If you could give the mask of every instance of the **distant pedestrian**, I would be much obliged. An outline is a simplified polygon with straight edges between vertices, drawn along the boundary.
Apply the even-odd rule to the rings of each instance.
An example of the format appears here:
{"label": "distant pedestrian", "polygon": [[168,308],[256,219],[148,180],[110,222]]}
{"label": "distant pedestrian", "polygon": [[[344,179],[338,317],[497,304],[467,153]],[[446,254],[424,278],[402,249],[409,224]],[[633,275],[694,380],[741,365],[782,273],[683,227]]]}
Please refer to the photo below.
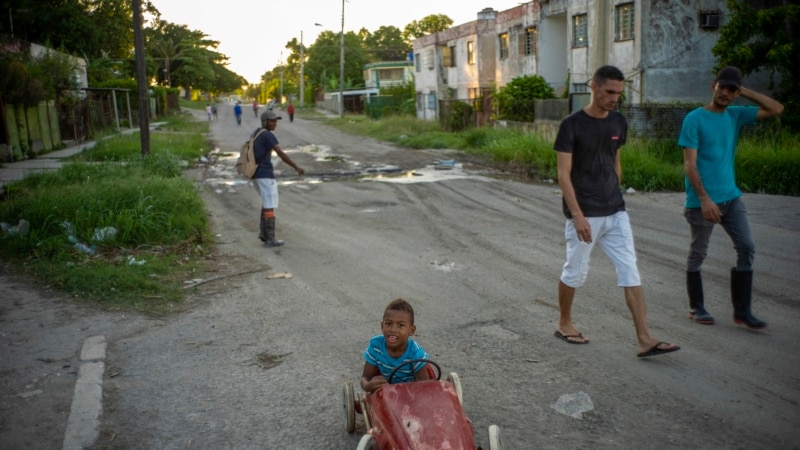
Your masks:
{"label": "distant pedestrian", "polygon": [[259,105],[257,100],[254,100],[252,106],[254,113],[254,117],[256,117],[257,119],[258,115]]}
{"label": "distant pedestrian", "polygon": [[213,105],[212,103],[212,114],[215,121],[218,119],[218,109],[216,101]]}
{"label": "distant pedestrian", "polygon": [[631,226],[620,187],[622,172],[620,153],[627,136],[627,120],[615,109],[624,88],[624,75],[617,67],[603,66],[596,70],[590,84],[592,95],[589,105],[567,117],[561,122],[554,145],[557,155],[558,182],[562,193],[563,212],[567,219],[565,224],[566,256],[558,284],[559,319],[555,333],[556,337],[570,344],[588,344],[589,340],[577,331],[572,319],[571,311],[576,289],[583,285],[588,275],[590,256],[595,244],[599,245],[615,266],[618,286],[623,288],[625,301],[632,316],[639,350],[636,356],[645,357],[672,352],[681,349],[676,345],[651,338],[647,322],[645,300],[638,270]]}
{"label": "distant pedestrian", "polygon": [[[278,206],[278,187],[275,178],[271,155],[273,150],[281,160],[290,166],[300,175],[304,175],[304,170],[294,163],[286,153],[280,147],[277,138],[273,132],[277,126],[277,121],[282,118],[272,111],[268,110],[261,114],[262,127],[268,131],[259,134],[254,143],[254,156],[259,165],[253,177],[253,183],[262,201],[259,239],[268,247],[284,246],[284,242],[275,238],[276,223],[275,210]],[[253,135],[255,136],[259,130],[254,130]]]}
{"label": "distant pedestrian", "polygon": [[[751,329],[763,329],[768,325],[751,313],[754,248],[745,206],[741,199],[742,191],[736,186],[735,163],[737,139],[743,126],[780,115],[783,111],[783,105],[771,98],[742,86],[742,73],[737,67],[726,67],[719,71],[716,78],[711,84],[713,95],[710,103],[689,113],[684,120],[678,143],[683,148],[684,156],[686,198],[684,215],[690,226],[690,247],[686,269],[686,283],[690,307],[689,318],[697,323],[709,325],[714,323],[714,318],[705,308],[701,273],[700,269],[706,257],[710,238],[715,224],[720,224],[732,240],[737,255],[736,266],[730,269],[730,286],[735,322]],[[753,102],[758,106],[729,106],[739,95]]]}
{"label": "distant pedestrian", "polygon": [[290,122],[293,122],[294,115],[295,109],[291,101],[290,101],[288,106],[287,111],[289,115]]}
{"label": "distant pedestrian", "polygon": [[210,104],[207,104],[206,109],[208,120],[211,121],[212,119],[212,108]]}
{"label": "distant pedestrian", "polygon": [[241,102],[237,101],[234,107],[235,118],[236,120],[237,126],[241,125],[242,111]]}

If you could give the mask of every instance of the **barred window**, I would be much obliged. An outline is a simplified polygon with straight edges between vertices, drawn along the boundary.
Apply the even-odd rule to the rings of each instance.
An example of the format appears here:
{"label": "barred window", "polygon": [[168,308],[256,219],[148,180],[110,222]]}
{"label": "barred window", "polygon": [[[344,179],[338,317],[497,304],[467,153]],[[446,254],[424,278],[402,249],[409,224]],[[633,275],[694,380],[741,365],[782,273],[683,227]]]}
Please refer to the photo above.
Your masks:
{"label": "barred window", "polygon": [[507,33],[499,34],[499,59],[504,59],[508,58],[509,54],[509,38]]}
{"label": "barred window", "polygon": [[526,29],[525,38],[525,55],[536,55],[537,40],[538,36],[538,31],[536,27],[530,27]]}
{"label": "barred window", "polygon": [[467,44],[467,59],[468,64],[472,65],[475,64],[475,60],[474,43],[473,41],[468,41]]}
{"label": "barred window", "polygon": [[634,38],[634,3],[626,3],[615,6],[615,40],[619,41],[624,40],[629,40]]}
{"label": "barred window", "polygon": [[572,46],[573,48],[584,47],[588,46],[588,18],[587,14],[582,14],[573,16],[573,41]]}
{"label": "barred window", "polygon": [[418,72],[422,71],[421,70],[421,56],[418,52],[417,54],[414,54],[415,67],[415,71]]}

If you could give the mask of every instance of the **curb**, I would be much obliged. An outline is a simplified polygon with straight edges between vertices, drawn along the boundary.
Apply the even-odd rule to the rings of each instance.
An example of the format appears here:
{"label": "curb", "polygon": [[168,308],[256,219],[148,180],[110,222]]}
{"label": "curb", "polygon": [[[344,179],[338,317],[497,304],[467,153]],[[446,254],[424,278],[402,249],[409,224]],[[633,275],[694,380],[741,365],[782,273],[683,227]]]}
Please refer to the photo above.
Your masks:
{"label": "curb", "polygon": [[84,341],[80,357],[82,363],[79,370],[62,448],[66,450],[81,450],[94,444],[99,434],[99,418],[102,411],[102,383],[105,366],[104,362],[106,346],[105,338],[102,334],[88,338]]}

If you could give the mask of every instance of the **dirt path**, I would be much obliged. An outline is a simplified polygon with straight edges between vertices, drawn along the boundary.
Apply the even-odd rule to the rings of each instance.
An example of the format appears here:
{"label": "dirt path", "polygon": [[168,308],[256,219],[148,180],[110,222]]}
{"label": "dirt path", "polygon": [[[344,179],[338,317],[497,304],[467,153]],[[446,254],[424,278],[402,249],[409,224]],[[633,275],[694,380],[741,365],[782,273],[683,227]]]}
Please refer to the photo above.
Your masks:
{"label": "dirt path", "polygon": [[[571,346],[553,338],[557,310],[555,287],[563,256],[563,225],[559,194],[555,185],[519,183],[468,170],[434,171],[431,166],[435,160],[460,159],[459,153],[402,150],[296,118],[293,124],[283,119],[276,131],[283,147],[312,176],[296,177],[282,164],[277,237],[287,241],[281,249],[263,249],[256,238],[258,201],[255,191],[234,177],[232,156],[193,173],[219,240],[214,280],[194,288],[185,313],[158,320],[85,311],[64,298],[37,297],[12,277],[1,277],[3,300],[4,365],[1,445],[36,441],[57,428],[64,413],[52,402],[69,383],[46,385],[37,374],[73,363],[85,334],[105,333],[108,347],[101,435],[95,448],[237,448],[354,449],[360,436],[345,434],[340,396],[344,381],[357,380],[362,366],[361,351],[377,328],[382,309],[394,297],[408,298],[417,310],[418,340],[439,364],[462,377],[465,411],[474,424],[478,443],[486,446],[488,425],[500,425],[507,448],[796,448],[800,438],[797,404],[800,400],[798,341],[797,275],[800,271],[800,198],[745,195],[757,244],[756,312],[771,325],[768,333],[752,333],[731,324],[727,272],[734,254],[721,229],[716,232],[704,275],[709,306],[719,322],[710,328],[687,321],[682,271],[688,232],[681,214],[681,194],[630,195],[626,198],[632,218],[653,335],[683,345],[680,352],[647,360],[636,359],[632,325],[610,263],[598,251],[586,287],[578,291],[574,312],[578,328],[593,340],[589,346]],[[258,126],[250,114],[239,128],[225,106],[211,132],[222,150],[237,150],[247,132]],[[585,392],[594,407],[578,419],[553,409],[560,396]],[[354,172],[375,173],[371,179],[339,177]],[[401,178],[377,173],[389,167],[400,168]],[[274,273],[292,273],[292,278],[267,279]],[[43,392],[22,399],[19,394],[38,389]],[[37,361],[41,355],[60,363]]]}

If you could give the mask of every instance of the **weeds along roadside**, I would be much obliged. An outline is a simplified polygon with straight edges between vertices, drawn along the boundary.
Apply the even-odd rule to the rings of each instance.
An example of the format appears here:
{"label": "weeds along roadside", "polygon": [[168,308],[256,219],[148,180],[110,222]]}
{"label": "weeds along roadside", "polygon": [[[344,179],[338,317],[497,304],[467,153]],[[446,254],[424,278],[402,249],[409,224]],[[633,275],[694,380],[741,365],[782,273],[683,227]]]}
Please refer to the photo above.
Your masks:
{"label": "weeds along roadside", "polygon": [[[364,116],[347,116],[343,118],[327,119],[323,122],[348,133],[368,136],[411,149],[458,149],[466,153],[485,156],[525,179],[557,181],[556,153],[553,149],[553,142],[531,133],[526,133],[509,129],[475,128],[453,133],[443,131],[438,122],[419,120],[413,117],[393,116],[374,121]],[[737,151],[736,170],[738,183],[745,192],[779,195],[800,196],[800,134],[779,128],[775,123],[764,123],[740,138]],[[622,186],[641,192],[684,192],[683,152],[675,137],[670,139],[652,139],[629,137],[621,156],[623,169]]]}
{"label": "weeds along roadside", "polygon": [[151,133],[151,154],[143,158],[138,133],[99,140],[95,146],[77,155],[60,170],[30,176],[6,186],[6,197],[0,204],[0,221],[16,226],[23,220],[30,224],[27,233],[4,232],[0,238],[0,258],[26,273],[35,277],[37,284],[53,287],[74,297],[107,308],[131,309],[152,313],[163,313],[178,309],[186,293],[182,288],[186,279],[200,278],[205,269],[205,256],[213,243],[203,203],[194,185],[183,176],[181,167],[190,166],[211,148],[202,135],[208,132],[208,124],[181,114],[165,118],[166,125]]}

